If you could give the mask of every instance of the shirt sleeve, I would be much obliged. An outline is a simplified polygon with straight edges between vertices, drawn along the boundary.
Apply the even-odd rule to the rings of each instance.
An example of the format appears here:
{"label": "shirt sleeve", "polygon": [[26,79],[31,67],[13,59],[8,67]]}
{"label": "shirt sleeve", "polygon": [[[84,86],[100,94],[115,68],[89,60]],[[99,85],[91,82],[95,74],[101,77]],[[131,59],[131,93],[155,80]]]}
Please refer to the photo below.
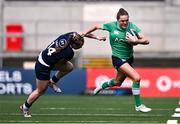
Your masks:
{"label": "shirt sleeve", "polygon": [[110,32],[111,31],[111,27],[110,23],[104,23],[106,24],[102,24],[102,29],[105,30],[109,31]]}
{"label": "shirt sleeve", "polygon": [[141,30],[138,26],[133,23],[132,24],[133,28],[137,33],[141,32]]}

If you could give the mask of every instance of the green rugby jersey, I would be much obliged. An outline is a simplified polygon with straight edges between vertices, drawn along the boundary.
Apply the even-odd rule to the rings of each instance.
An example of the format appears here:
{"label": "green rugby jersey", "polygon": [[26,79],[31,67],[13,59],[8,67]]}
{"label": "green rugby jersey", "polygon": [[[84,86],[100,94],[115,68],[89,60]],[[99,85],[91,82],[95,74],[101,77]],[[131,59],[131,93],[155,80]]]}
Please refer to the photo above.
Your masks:
{"label": "green rugby jersey", "polygon": [[125,29],[124,29],[120,27],[118,22],[116,21],[112,22],[111,22],[103,24],[102,27],[103,29],[108,31],[109,33],[109,38],[112,51],[112,55],[122,59],[126,59],[126,60],[133,56],[133,45],[130,44],[126,42],[126,33],[128,32],[132,34],[131,31],[131,30],[135,30],[138,34],[141,31],[134,23],[130,22],[128,23],[128,27]]}

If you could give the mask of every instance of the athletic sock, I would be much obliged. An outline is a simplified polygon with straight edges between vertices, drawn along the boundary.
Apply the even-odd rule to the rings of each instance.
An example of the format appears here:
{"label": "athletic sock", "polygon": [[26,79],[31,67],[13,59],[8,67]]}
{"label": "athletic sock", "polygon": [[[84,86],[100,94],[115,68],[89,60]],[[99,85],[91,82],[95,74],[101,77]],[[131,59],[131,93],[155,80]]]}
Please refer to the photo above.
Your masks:
{"label": "athletic sock", "polygon": [[140,91],[140,83],[139,82],[137,83],[133,82],[132,88],[132,92],[134,96],[135,100],[135,104],[136,106],[140,106],[141,104]]}
{"label": "athletic sock", "polygon": [[49,80],[53,83],[57,83],[59,80],[55,75]]}
{"label": "athletic sock", "polygon": [[105,82],[102,84],[102,88],[105,89],[105,88],[115,86],[115,82],[114,81],[115,79],[114,78],[110,80]]}
{"label": "athletic sock", "polygon": [[27,110],[30,108],[32,104],[27,103],[27,101],[25,101],[24,105],[23,103],[23,108]]}

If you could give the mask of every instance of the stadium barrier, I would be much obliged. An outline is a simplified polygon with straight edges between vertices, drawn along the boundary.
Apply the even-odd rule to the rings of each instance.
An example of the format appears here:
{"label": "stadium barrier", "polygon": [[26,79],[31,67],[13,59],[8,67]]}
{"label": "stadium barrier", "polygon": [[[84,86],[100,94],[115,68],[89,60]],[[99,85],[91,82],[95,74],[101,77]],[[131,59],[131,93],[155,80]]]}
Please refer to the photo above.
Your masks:
{"label": "stadium barrier", "polygon": [[[12,69],[0,69],[0,95],[29,95],[36,87],[35,78],[35,74],[34,70],[28,70],[22,69],[16,68],[18,69],[14,69],[10,68]],[[81,94],[84,92],[86,79],[86,74],[84,69],[75,69],[74,71],[61,79],[60,83],[57,84],[60,85],[60,86],[63,92],[63,94]],[[47,95],[55,93],[49,88],[48,89],[46,92]],[[52,72],[52,76],[54,73],[56,72]]]}
{"label": "stadium barrier", "polygon": [[[144,97],[180,97],[180,81],[179,77],[180,73],[180,68],[136,68],[137,72],[141,75],[141,95]],[[98,68],[88,69],[82,69],[78,68],[80,69],[75,69],[69,74],[61,79],[61,80],[58,84],[61,88],[63,92],[62,94],[64,95],[68,94],[72,95],[74,94],[78,95],[83,94],[88,94],[92,95],[93,91],[96,86],[101,85],[101,83],[114,77],[116,73],[116,70],[111,68],[103,69]],[[34,70],[27,70],[19,68],[15,69],[10,68],[8,69],[0,69],[0,95],[27,95],[31,93],[35,87],[35,75]],[[118,95],[131,94],[131,87],[132,83],[130,79],[127,78],[123,83],[121,87],[117,87],[111,88],[100,93],[102,95]],[[46,93],[46,95],[54,94],[55,93],[51,90],[53,89],[48,89]],[[53,71],[52,75],[55,73]]]}
{"label": "stadium barrier", "polygon": [[[136,70],[141,76],[141,96],[146,97],[180,97],[180,81],[179,77],[180,73],[180,68],[136,68]],[[86,89],[90,90],[89,93],[91,93],[90,91],[94,89],[96,86],[101,85],[101,83],[112,78],[116,75],[116,70],[114,69],[87,69],[87,85]],[[129,90],[131,88],[132,82],[131,80],[127,78],[123,83],[121,87],[121,89],[127,89]],[[116,88],[111,88],[109,93],[108,91],[102,92],[102,94],[112,94],[119,95],[119,87],[114,87]],[[127,92],[121,92],[124,93],[129,93],[129,91],[125,91]]]}

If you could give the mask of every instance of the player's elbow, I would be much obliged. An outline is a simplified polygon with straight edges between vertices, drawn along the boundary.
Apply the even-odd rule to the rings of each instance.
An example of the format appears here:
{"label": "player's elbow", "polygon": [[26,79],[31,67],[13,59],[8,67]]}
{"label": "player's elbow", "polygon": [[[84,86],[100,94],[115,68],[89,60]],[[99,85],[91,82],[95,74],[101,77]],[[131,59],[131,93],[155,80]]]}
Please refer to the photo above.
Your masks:
{"label": "player's elbow", "polygon": [[141,41],[143,42],[140,44],[148,45],[149,44],[149,40],[145,39]]}
{"label": "player's elbow", "polygon": [[101,25],[99,24],[95,24],[94,27],[95,30],[100,29],[101,29]]}
{"label": "player's elbow", "polygon": [[149,44],[150,43],[149,40],[145,40],[145,44]]}

